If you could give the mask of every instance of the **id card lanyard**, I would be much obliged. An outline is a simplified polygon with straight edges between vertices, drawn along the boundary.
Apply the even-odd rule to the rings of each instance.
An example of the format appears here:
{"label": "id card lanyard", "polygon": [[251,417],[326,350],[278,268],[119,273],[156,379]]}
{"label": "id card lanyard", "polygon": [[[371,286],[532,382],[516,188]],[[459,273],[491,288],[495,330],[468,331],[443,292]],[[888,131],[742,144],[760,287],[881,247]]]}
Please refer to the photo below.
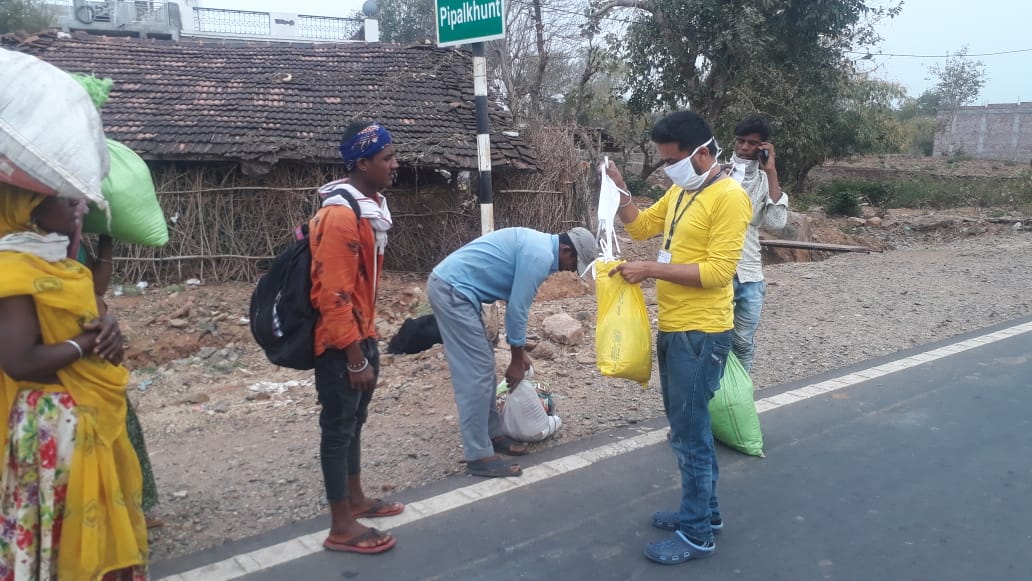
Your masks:
{"label": "id card lanyard", "polygon": [[674,215],[663,248],[659,253],[658,262],[665,264],[670,264],[672,257],[670,250],[672,238],[679,223],[701,192],[711,185],[718,179],[723,176],[723,171],[720,171],[704,183],[692,196],[683,210],[679,209],[685,195],[686,191],[682,189],[675,205]]}

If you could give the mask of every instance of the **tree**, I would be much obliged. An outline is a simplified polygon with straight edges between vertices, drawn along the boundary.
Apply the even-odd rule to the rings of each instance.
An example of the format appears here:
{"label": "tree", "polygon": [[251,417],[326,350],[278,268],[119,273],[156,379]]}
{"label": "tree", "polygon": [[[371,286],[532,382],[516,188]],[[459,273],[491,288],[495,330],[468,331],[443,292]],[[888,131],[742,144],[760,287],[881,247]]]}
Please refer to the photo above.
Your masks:
{"label": "tree", "polygon": [[797,106],[785,109],[785,114],[775,124],[779,149],[778,156],[785,160],[782,182],[793,184],[794,191],[801,191],[811,170],[825,161],[870,153],[900,153],[906,142],[903,127],[894,116],[893,104],[905,94],[901,86],[858,74],[840,80],[839,86],[830,87],[824,92],[798,97]]}
{"label": "tree", "polygon": [[714,131],[723,144],[730,149],[734,123],[748,115],[756,112],[764,115],[772,122],[773,138],[777,148],[778,170],[783,184],[789,184],[793,192],[802,190],[810,170],[824,161],[868,153],[896,153],[902,151],[905,141],[902,126],[894,114],[894,106],[905,94],[903,88],[896,84],[877,80],[850,68],[823,66],[808,68],[772,68],[742,78],[719,117],[713,121]]}
{"label": "tree", "polygon": [[937,82],[936,86],[930,91],[937,97],[942,108],[953,111],[976,100],[987,80],[985,65],[980,61],[972,61],[967,58],[968,47],[964,46],[956,53],[947,59],[944,64],[934,64],[927,68]]}
{"label": "tree", "polygon": [[[874,8],[865,0],[756,0],[746,3],[721,0],[609,0],[593,13],[598,19],[620,15],[630,19],[625,37],[624,59],[628,64],[631,107],[642,112],[690,108],[710,120],[719,136],[728,141],[733,124],[746,114],[761,112],[773,121],[779,146],[779,169],[794,177],[799,188],[813,164],[844,152],[861,152],[864,147],[889,147],[898,141],[898,124],[892,120],[878,90],[857,71],[849,51],[877,40],[875,25],[879,19],[896,15],[902,7]],[[842,119],[875,122],[877,128],[863,128],[841,123]],[[872,138],[867,129],[890,130],[883,138]]]}
{"label": "tree", "polygon": [[950,119],[941,119],[935,128],[945,130],[947,147],[947,151],[954,152],[954,147],[950,138],[959,108],[975,101],[987,79],[985,67],[981,61],[970,61],[967,57],[968,47],[964,46],[942,64],[933,65],[927,68],[938,83],[929,91],[938,98],[939,110],[949,112]]}
{"label": "tree", "polygon": [[53,13],[42,0],[0,0],[0,34],[19,31],[30,32],[38,32],[49,28],[53,22]]}
{"label": "tree", "polygon": [[488,44],[488,55],[491,68],[505,103],[519,124],[530,120],[554,119],[562,107],[563,97],[570,89],[570,79],[577,77],[577,58],[584,50],[584,40],[580,33],[580,25],[587,16],[576,10],[576,4],[559,0],[511,0],[505,4],[506,38]]}
{"label": "tree", "polygon": [[436,17],[434,12],[435,6],[434,0],[379,0],[380,8],[379,18],[381,38],[384,42],[399,43],[412,43],[433,42],[436,38]]}
{"label": "tree", "polygon": [[747,4],[722,0],[611,0],[594,12],[597,18],[616,12],[633,16],[627,32],[627,55],[632,71],[633,104],[644,110],[682,108],[688,106],[710,119],[717,118],[726,104],[733,98],[732,92],[751,72],[772,68],[782,70],[840,64],[850,61],[843,51],[875,38],[875,18],[896,13],[898,7],[885,10],[868,7],[862,0],[820,0],[816,7],[813,0],[756,0]]}
{"label": "tree", "polygon": [[927,117],[934,118],[942,106],[942,95],[933,89],[928,89],[916,98],[906,97],[897,112],[897,117],[903,122],[916,118],[923,118]]}
{"label": "tree", "polygon": [[656,115],[637,111],[631,108],[626,98],[627,68],[617,53],[605,47],[616,45],[618,35],[613,32],[602,34],[600,30],[586,30],[587,41],[579,61],[581,72],[578,84],[567,93],[562,115],[577,124],[580,140],[594,167],[601,159],[601,154],[593,144],[595,134],[601,133],[618,146],[626,159],[633,153],[642,153],[642,166],[637,176],[624,172],[629,184],[637,193],[645,189],[645,180],[663,163],[655,159],[655,150],[651,145],[650,134],[651,126],[657,119]]}
{"label": "tree", "polygon": [[932,155],[934,148],[934,139],[938,126],[936,119],[937,112],[941,107],[941,94],[929,88],[916,98],[905,97],[895,113],[895,117],[902,125],[908,147],[911,154],[928,156]]}

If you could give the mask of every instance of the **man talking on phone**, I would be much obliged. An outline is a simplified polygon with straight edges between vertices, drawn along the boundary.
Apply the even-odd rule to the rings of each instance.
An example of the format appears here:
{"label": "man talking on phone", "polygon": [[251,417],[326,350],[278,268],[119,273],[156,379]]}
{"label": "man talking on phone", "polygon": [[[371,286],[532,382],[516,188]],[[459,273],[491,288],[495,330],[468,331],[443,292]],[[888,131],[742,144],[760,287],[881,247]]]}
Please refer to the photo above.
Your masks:
{"label": "man talking on phone", "polygon": [[776,168],[774,147],[770,141],[770,128],[764,117],[752,115],[739,122],[734,129],[734,151],[731,161],[731,177],[740,183],[752,202],[753,216],[747,230],[742,254],[733,280],[734,294],[734,324],[732,336],[733,351],[746,371],[751,371],[755,351],[754,337],[759,324],[765,293],[765,283],[762,270],[759,228],[783,229],[787,223],[788,209],[788,196],[781,191]]}

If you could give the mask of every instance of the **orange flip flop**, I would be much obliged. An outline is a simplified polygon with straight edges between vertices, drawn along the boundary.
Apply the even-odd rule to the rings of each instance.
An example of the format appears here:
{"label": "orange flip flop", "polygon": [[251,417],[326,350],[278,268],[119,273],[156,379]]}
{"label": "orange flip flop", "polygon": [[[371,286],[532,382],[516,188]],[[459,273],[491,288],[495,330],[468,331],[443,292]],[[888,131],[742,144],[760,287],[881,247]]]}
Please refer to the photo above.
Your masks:
{"label": "orange flip flop", "polygon": [[352,514],[354,518],[376,518],[392,516],[402,513],[405,508],[404,504],[397,502],[388,503],[382,499],[373,499],[373,504],[367,509],[361,512]]}

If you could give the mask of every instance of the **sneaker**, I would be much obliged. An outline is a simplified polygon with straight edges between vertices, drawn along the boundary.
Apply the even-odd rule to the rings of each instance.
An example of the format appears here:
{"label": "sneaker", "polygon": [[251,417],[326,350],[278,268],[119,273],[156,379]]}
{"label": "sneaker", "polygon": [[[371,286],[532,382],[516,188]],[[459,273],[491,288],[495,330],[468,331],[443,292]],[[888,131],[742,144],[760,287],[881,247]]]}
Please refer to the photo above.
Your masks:
{"label": "sneaker", "polygon": [[[652,525],[657,528],[664,530],[675,531],[679,529],[678,518],[678,513],[671,511],[657,511],[652,518]],[[710,520],[711,528],[714,534],[719,534],[723,527],[722,519],[719,518]]]}
{"label": "sneaker", "polygon": [[692,560],[696,560],[710,557],[715,551],[716,546],[714,542],[710,542],[699,544],[686,537],[681,531],[677,531],[668,539],[647,545],[644,551],[646,557],[655,562],[666,565],[673,565]]}

